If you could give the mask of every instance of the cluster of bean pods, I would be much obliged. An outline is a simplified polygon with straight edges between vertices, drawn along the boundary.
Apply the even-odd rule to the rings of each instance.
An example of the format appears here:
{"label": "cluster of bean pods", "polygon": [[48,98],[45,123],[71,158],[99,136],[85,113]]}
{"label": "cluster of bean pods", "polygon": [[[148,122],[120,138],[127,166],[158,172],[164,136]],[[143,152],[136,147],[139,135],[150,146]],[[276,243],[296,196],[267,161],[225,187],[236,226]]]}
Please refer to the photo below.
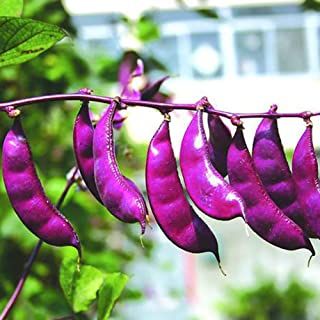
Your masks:
{"label": "cluster of bean pods", "polygon": [[[232,123],[237,126],[234,136],[218,115],[208,115],[209,140],[206,136],[203,117],[207,107],[212,107],[205,96],[195,104],[195,112],[182,140],[179,159],[185,190],[180,180],[170,137],[171,110],[158,108],[165,118],[151,140],[147,153],[146,168],[146,188],[151,210],[156,221],[165,235],[179,248],[192,253],[213,252],[221,269],[217,238],[189,203],[188,196],[197,208],[212,219],[229,220],[239,217],[264,240],[282,249],[293,250],[305,248],[314,256],[315,251],[309,238],[320,238],[320,186],[317,161],[312,141],[312,123],[307,113],[305,117],[306,128],[294,151],[291,171],[284,152],[277,125],[277,108],[274,104],[268,112],[275,117],[263,119],[256,130],[251,157],[244,138],[242,122],[237,118],[232,119]],[[114,130],[122,125],[123,120],[118,111],[126,107],[118,96],[112,100],[94,126],[88,101],[83,101],[74,124],[73,139],[76,164],[89,191],[113,216],[126,223],[139,223],[143,235],[149,218],[147,205],[143,195],[136,184],[121,173],[116,160]],[[52,245],[61,246],[69,245],[75,247],[81,256],[81,246],[74,228],[45,195],[33,163],[31,151],[18,114],[4,141],[2,159],[3,177],[8,196],[14,209],[27,228],[42,240]],[[122,92],[129,98],[152,100],[159,90],[164,78],[153,84],[149,84],[142,93],[124,85]],[[132,78],[141,74],[141,64],[130,74]],[[91,94],[86,88],[79,93]]]}
{"label": "cluster of bean pods", "polygon": [[[75,120],[73,135],[74,150],[77,167],[86,186],[93,196],[115,216],[122,221],[130,223],[139,222],[141,226],[141,234],[144,234],[147,218],[147,207],[143,195],[133,181],[122,175],[117,165],[113,135],[113,129],[120,129],[125,118],[117,110],[120,104],[120,100],[114,99],[94,128],[88,101],[83,102]],[[81,247],[78,235],[70,223],[57,208],[49,200],[44,191],[34,165],[30,146],[28,142],[21,123],[20,110],[9,108],[8,115],[14,119],[12,127],[7,134],[3,142],[2,163],[3,178],[9,199],[18,216],[28,229],[40,239],[49,244],[57,246],[74,246],[81,257]],[[125,62],[119,73],[119,80],[122,85],[122,95],[129,98],[140,99],[143,95],[145,99],[156,101],[159,97],[155,97],[159,92],[160,86],[167,78],[161,79],[154,83],[149,84],[140,92],[131,87],[132,78],[143,75],[143,63],[139,60],[133,70]],[[79,94],[92,94],[90,89],[80,89]]]}
{"label": "cluster of bean pods", "polygon": [[[208,123],[210,138],[206,138],[203,121],[203,114],[208,101],[203,97],[196,105],[196,111],[183,137],[180,152],[180,165],[187,192],[193,202],[202,212],[215,219],[228,220],[241,216],[245,221],[261,238],[278,247],[289,250],[304,248],[311,252],[311,257],[316,255],[309,237],[319,237],[319,216],[320,190],[318,179],[317,162],[311,138],[311,120],[307,120],[307,129],[298,144],[293,156],[293,173],[291,174],[285,155],[279,134],[276,119],[263,119],[258,128],[255,135],[252,158],[244,140],[242,122],[235,122],[237,129],[233,137],[227,127],[218,116],[208,115]],[[170,117],[166,117],[151,141],[148,152],[146,167],[146,183],[149,200],[155,218],[163,231],[171,241],[184,250],[195,253],[212,251],[220,263],[217,242],[213,234],[189,204],[178,176],[176,164],[170,141],[169,126]],[[276,106],[272,106],[269,112],[276,112]],[[223,178],[228,175],[229,183]]]}

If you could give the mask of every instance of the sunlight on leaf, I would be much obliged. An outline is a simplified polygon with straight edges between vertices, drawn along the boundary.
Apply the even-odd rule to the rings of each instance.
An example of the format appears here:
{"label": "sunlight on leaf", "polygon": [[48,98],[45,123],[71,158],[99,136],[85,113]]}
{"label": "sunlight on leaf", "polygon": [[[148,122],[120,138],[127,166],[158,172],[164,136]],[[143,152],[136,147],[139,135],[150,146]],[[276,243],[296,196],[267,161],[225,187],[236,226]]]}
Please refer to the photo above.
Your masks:
{"label": "sunlight on leaf", "polygon": [[96,299],[97,293],[101,286],[104,280],[104,274],[98,269],[88,265],[82,265],[78,267],[77,256],[73,255],[68,256],[63,260],[60,271],[60,283],[66,297],[74,312],[87,311],[93,301]]}

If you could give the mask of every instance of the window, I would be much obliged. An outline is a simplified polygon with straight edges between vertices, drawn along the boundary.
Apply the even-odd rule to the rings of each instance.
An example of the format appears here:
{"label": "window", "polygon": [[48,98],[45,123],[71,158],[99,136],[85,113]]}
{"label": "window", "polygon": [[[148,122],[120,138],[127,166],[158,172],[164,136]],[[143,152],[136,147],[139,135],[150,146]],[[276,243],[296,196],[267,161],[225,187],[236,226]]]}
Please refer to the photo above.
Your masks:
{"label": "window", "polygon": [[191,34],[191,66],[194,78],[206,78],[217,77],[222,75],[222,59],[220,50],[219,35],[218,33],[202,33],[198,34]]}
{"label": "window", "polygon": [[276,31],[276,51],[278,66],[278,71],[281,73],[290,73],[307,72],[308,67],[307,58],[306,46],[304,32],[303,28],[298,28],[294,29],[280,29]]}
{"label": "window", "polygon": [[241,6],[233,8],[232,11],[234,17],[244,17],[249,16],[247,17],[260,16],[264,16],[268,15],[269,16],[281,14],[294,14],[303,12],[303,10],[302,6],[298,5],[279,5],[273,4],[275,5],[265,6],[261,5],[253,6]]}
{"label": "window", "polygon": [[164,63],[168,70],[171,74],[179,74],[179,61],[178,57],[177,38],[176,36],[164,36],[166,37],[162,37],[158,40],[149,44],[149,48],[154,57],[163,63]]}
{"label": "window", "polygon": [[264,35],[262,31],[245,31],[235,33],[235,46],[237,58],[237,70],[238,74],[243,75],[247,75],[262,74],[266,72],[265,57],[265,52]]}

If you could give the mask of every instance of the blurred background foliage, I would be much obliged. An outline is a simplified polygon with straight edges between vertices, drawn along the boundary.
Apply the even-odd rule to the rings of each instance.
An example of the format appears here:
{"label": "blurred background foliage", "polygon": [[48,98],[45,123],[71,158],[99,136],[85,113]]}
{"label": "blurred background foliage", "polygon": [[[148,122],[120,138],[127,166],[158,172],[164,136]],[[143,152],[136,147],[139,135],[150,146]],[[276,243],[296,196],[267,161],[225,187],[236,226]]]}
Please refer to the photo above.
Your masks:
{"label": "blurred background foliage", "polygon": [[314,289],[311,285],[301,282],[296,276],[291,276],[285,286],[281,286],[274,278],[259,274],[255,282],[252,286],[244,287],[231,287],[227,289],[226,298],[223,302],[214,305],[218,308],[226,320],[291,320],[318,319],[317,315],[312,313],[310,307],[312,302],[315,302],[316,295]]}

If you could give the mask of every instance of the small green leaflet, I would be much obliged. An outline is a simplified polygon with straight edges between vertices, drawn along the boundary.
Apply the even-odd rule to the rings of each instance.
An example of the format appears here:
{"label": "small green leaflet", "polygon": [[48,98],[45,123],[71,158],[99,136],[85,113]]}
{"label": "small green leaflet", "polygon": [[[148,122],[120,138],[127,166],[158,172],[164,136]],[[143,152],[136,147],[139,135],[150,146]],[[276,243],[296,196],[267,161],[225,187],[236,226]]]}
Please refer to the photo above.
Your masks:
{"label": "small green leaflet", "polygon": [[139,19],[135,26],[135,30],[134,31],[138,39],[139,39],[144,42],[152,41],[158,39],[160,36],[160,32],[159,28],[155,22],[149,17],[148,16],[144,16]]}
{"label": "small green leaflet", "polygon": [[91,266],[85,265],[79,266],[77,260],[77,256],[72,257],[68,257],[63,260],[60,271],[60,275],[59,279],[66,298],[75,313],[76,312],[87,311],[93,301],[96,300],[97,294],[99,289],[103,283],[105,276],[101,271]]}
{"label": "small green leaflet", "polygon": [[9,65],[22,63],[37,56],[51,47],[67,35],[64,30],[57,26],[30,19],[11,17],[0,17],[0,67]]}
{"label": "small green leaflet", "polygon": [[114,273],[106,274],[94,267],[89,265],[85,265],[79,266],[78,261],[78,257],[72,249],[63,260],[61,265],[59,278],[65,297],[75,313],[86,311],[88,310],[93,302],[97,300],[98,304],[98,320],[107,320],[109,317],[115,304],[120,296],[129,278],[127,275],[120,273]]}
{"label": "small green leaflet", "polygon": [[23,0],[0,0],[0,16],[12,16],[17,17],[21,16],[23,8]]}
{"label": "small green leaflet", "polygon": [[98,310],[98,320],[105,320],[109,319],[109,317],[115,304],[123,291],[128,280],[129,279],[127,275],[120,273],[111,273],[106,275],[106,278],[102,286],[99,291]]}

